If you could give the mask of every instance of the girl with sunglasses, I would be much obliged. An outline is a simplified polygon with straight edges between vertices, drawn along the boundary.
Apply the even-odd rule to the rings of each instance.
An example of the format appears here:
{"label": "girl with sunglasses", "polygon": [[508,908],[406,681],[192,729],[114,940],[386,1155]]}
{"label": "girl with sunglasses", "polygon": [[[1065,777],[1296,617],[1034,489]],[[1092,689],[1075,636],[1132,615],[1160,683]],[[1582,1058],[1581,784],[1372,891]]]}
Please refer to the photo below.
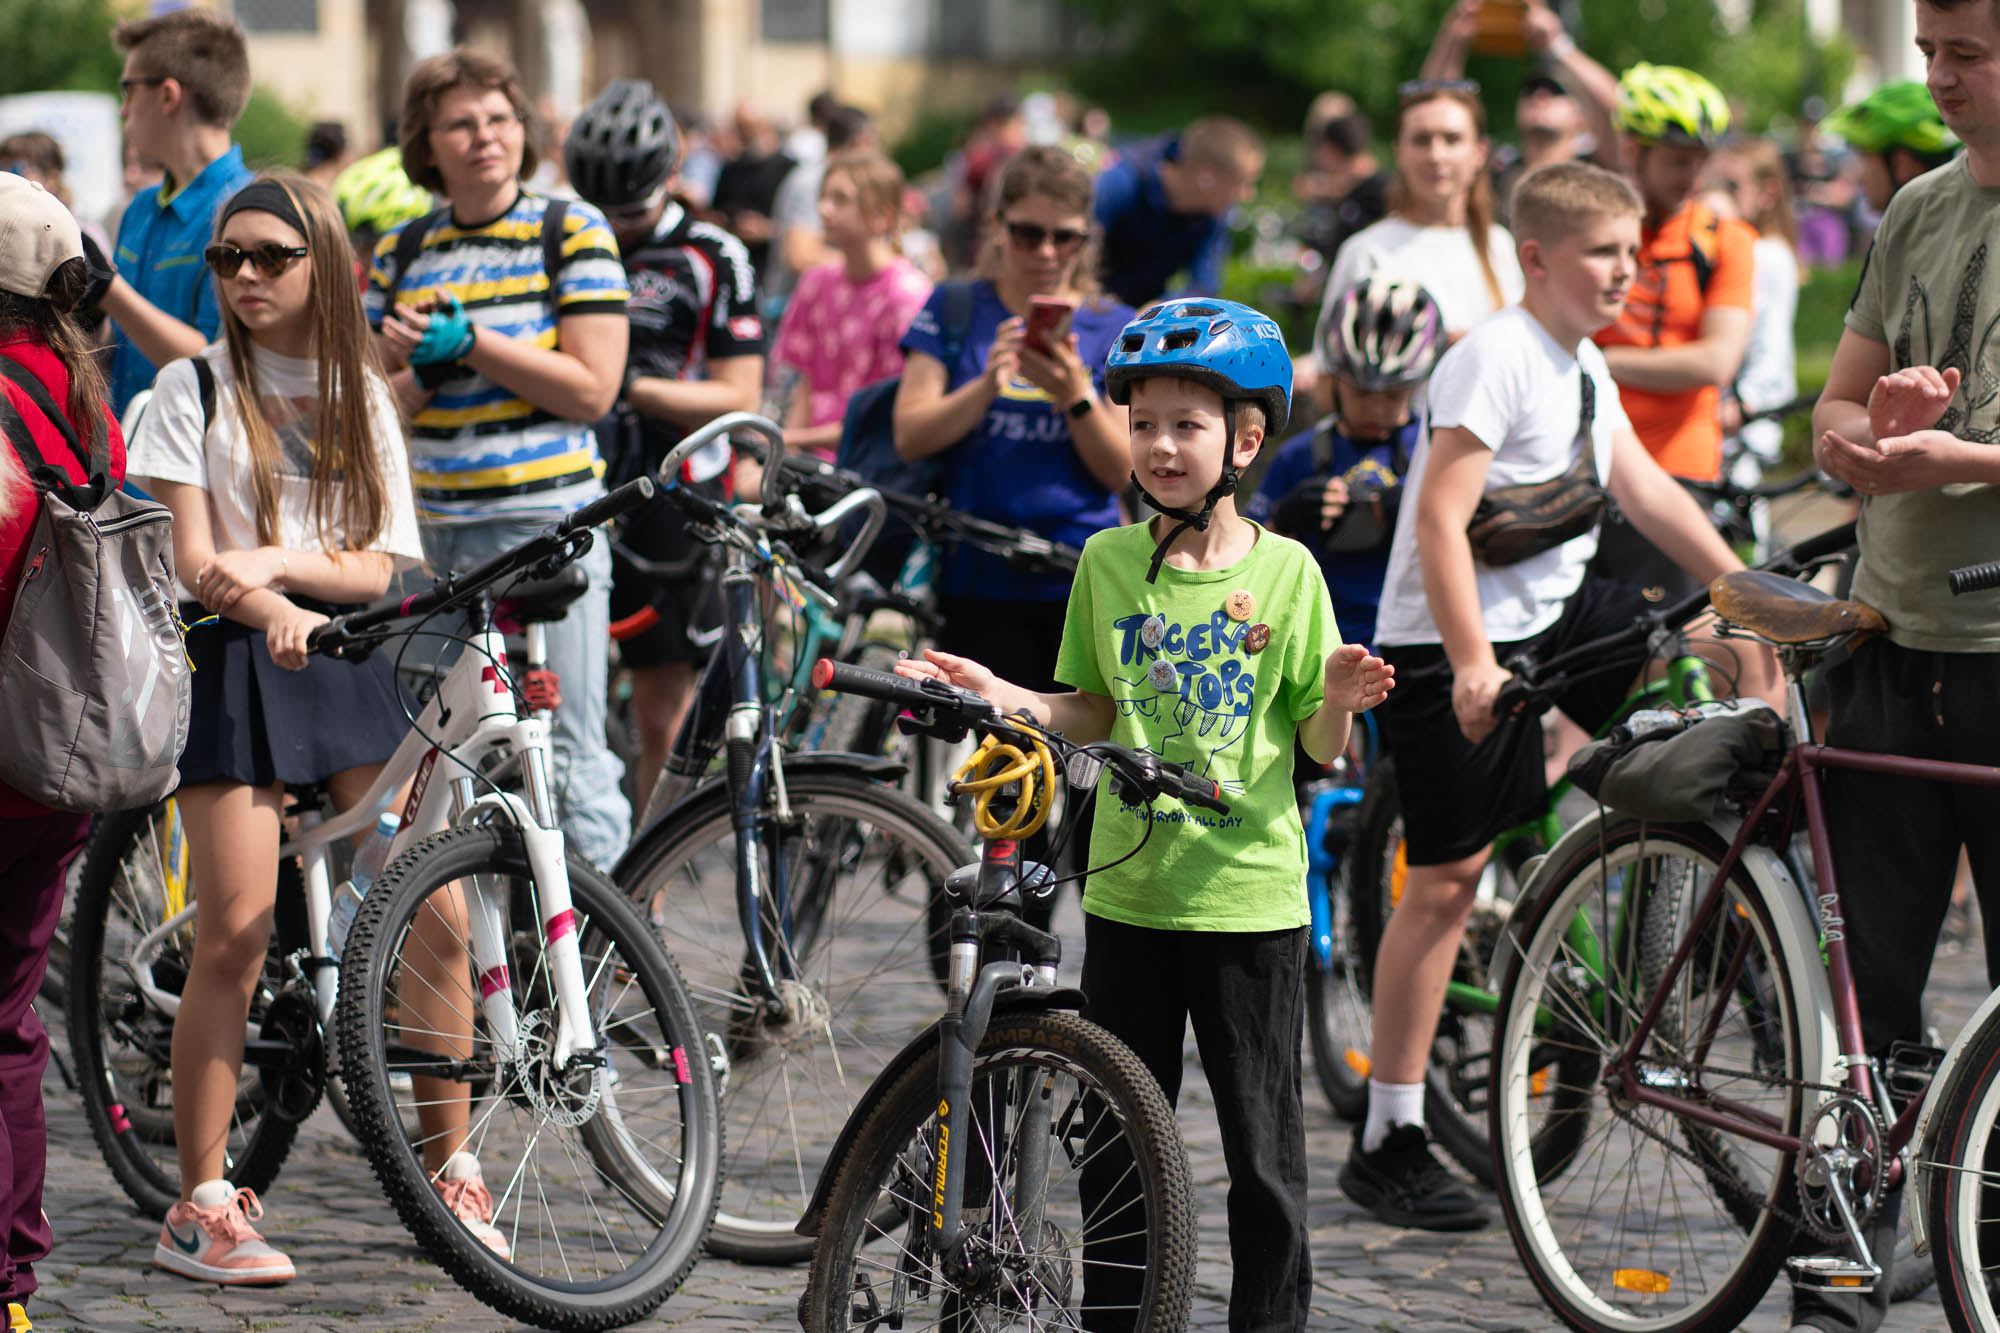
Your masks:
{"label": "girl with sunglasses", "polygon": [[[957,509],[1080,547],[1091,534],[1121,521],[1117,497],[1131,475],[1126,410],[1102,397],[1104,367],[1112,344],[1134,311],[1099,294],[1096,279],[1098,245],[1091,218],[1093,178],[1071,155],[1053,146],[1032,146],[1018,153],[1003,171],[971,294],[970,320],[963,329],[947,329],[957,283],[941,286],[916,316],[901,344],[907,358],[895,406],[896,448],[906,460],[944,455],[950,480],[940,491]],[[962,546],[948,553],[939,572],[940,648],[988,664],[1000,676],[1036,690],[1052,690],[1070,582],[1066,576],[1015,574],[998,557]],[[1036,297],[1064,299],[1076,305],[1068,333],[1042,343],[1027,337],[1026,321]]]}
{"label": "girl with sunglasses", "polygon": [[1371,271],[1424,286],[1442,309],[1449,337],[1454,341],[1490,314],[1521,299],[1523,280],[1511,234],[1496,222],[1493,189],[1487,169],[1489,144],[1477,84],[1466,80],[1427,80],[1400,87],[1395,142],[1396,171],[1390,191],[1388,216],[1350,237],[1338,252],[1325,291],[1315,345],[1326,346],[1329,314],[1342,296]]}
{"label": "girl with sunglasses", "polygon": [[301,176],[269,173],[250,182],[225,205],[205,257],[219,289],[224,338],[199,354],[215,384],[210,417],[193,358],[166,365],[131,446],[130,472],[170,508],[195,690],[177,800],[186,831],[197,898],[195,956],[172,1035],[173,1107],[183,1192],[158,1234],[155,1266],[195,1280],[231,1285],[282,1282],[293,1276],[293,1264],[252,1228],[262,1205],[224,1179],[226,1142],[238,1094],[246,1019],[271,932],[285,785],[324,782],[342,809],[360,798],[404,734],[404,706],[389,653],[356,664],[305,655],[306,636],[332,613],[382,596],[394,571],[421,563],[421,552],[398,412],[369,340],[344,227],[327,193]]}

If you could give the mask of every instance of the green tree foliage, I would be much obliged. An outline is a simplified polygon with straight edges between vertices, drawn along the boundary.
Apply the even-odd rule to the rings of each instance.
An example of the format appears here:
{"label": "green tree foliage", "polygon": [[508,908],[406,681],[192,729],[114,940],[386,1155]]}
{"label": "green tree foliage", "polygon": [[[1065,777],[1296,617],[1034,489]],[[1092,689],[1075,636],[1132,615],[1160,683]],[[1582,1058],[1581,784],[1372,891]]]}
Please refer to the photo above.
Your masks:
{"label": "green tree foliage", "polygon": [[307,125],[290,111],[284,103],[265,86],[255,86],[245,111],[235,127],[234,137],[242,145],[246,163],[254,168],[279,167],[297,167],[302,163]]}
{"label": "green tree foliage", "polygon": [[[1385,122],[1395,103],[1396,84],[1416,77],[1450,0],[1064,0],[1107,33],[1106,56],[1077,70],[1079,89],[1117,110],[1122,129],[1164,128],[1222,108],[1273,131],[1294,131],[1313,95],[1337,87]],[[1682,65],[1707,73],[1743,106],[1747,125],[1760,130],[1777,118],[1794,116],[1807,95],[1831,96],[1852,62],[1843,43],[1816,49],[1806,26],[1803,0],[1755,0],[1748,30],[1732,34],[1721,23],[1713,0],[1588,0],[1556,6],[1576,18],[1575,35],[1585,49],[1615,72],[1641,60]],[[1531,66],[1522,61],[1474,56],[1466,72],[1484,84],[1497,133],[1511,128],[1511,90]]]}
{"label": "green tree foliage", "polygon": [[0,63],[0,96],[47,90],[115,91],[123,60],[108,38],[119,17],[107,0],[0,0],[0,48],[9,54]]}

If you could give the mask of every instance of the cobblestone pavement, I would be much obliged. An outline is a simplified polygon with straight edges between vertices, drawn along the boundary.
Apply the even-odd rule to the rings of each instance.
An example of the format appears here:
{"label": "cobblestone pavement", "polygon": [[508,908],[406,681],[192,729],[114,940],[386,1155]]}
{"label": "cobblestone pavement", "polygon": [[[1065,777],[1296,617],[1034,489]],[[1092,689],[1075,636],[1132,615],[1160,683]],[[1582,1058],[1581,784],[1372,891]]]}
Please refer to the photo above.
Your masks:
{"label": "cobblestone pavement", "polygon": [[[158,1228],[136,1216],[95,1151],[75,1094],[65,1089],[53,1066],[45,1082],[52,1138],[46,1206],[56,1231],[56,1249],[38,1269],[43,1286],[30,1308],[38,1329],[86,1329],[98,1333],[137,1333],[141,1330],[229,1330],[480,1333],[511,1327],[430,1265],[394,1218],[360,1152],[325,1106],[313,1116],[267,1201],[266,1234],[293,1256],[303,1276],[281,1289],[221,1291],[152,1272],[149,1259]],[[1548,1329],[1555,1325],[1530,1288],[1503,1228],[1449,1237],[1382,1227],[1347,1202],[1334,1184],[1351,1132],[1328,1113],[1307,1071],[1315,1330],[1474,1333]],[[797,1328],[793,1313],[805,1270],[753,1268],[707,1258],[646,1327],[729,1331]],[[1204,1081],[1190,1075],[1181,1113],[1200,1192],[1201,1266],[1194,1327],[1224,1329],[1229,1271],[1223,1221],[1227,1181]],[[1931,988],[1934,1020],[1945,1034],[1954,1032],[1984,994],[1976,950],[1943,955]],[[1940,1309],[1929,1296],[1895,1308],[1886,1328],[1891,1333],[1944,1330]],[[1780,1333],[1786,1326],[1782,1283],[1745,1328]]]}

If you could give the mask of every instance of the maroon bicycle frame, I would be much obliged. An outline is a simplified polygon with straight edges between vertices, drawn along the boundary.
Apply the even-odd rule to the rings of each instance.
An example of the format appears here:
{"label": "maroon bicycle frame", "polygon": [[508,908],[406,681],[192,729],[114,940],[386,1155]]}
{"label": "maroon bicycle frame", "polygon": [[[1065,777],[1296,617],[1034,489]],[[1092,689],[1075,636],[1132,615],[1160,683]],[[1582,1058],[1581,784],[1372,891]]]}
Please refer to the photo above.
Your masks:
{"label": "maroon bicycle frame", "polygon": [[[1863,1046],[1859,1011],[1845,939],[1844,913],[1825,820],[1821,777],[1823,770],[1848,770],[1985,787],[2000,787],[2000,767],[1940,761],[1806,743],[1791,748],[1777,774],[1746,815],[1634,1031],[1611,1065],[1621,1098],[1656,1107],[1788,1153],[1803,1146],[1800,1136],[1785,1133],[1778,1118],[1699,1087],[1700,1070],[1727,1006],[1715,1005],[1692,1045],[1690,1056],[1698,1102],[1648,1085],[1636,1075],[1640,1049],[1656,1023],[1671,988],[1698,941],[1721,909],[1723,887],[1752,843],[1784,845],[1790,838],[1802,803],[1819,883],[1817,900],[1823,958],[1833,994],[1836,1029],[1846,1067],[1846,1080],[1853,1093],[1874,1104],[1871,1069]],[[1898,1154],[1912,1136],[1922,1099],[1914,1097],[1887,1131],[1887,1151]],[[1719,988],[1724,995],[1734,988],[1748,959],[1750,938],[1746,935],[1738,946]],[[1900,1161],[1890,1160],[1890,1185],[1900,1178]]]}

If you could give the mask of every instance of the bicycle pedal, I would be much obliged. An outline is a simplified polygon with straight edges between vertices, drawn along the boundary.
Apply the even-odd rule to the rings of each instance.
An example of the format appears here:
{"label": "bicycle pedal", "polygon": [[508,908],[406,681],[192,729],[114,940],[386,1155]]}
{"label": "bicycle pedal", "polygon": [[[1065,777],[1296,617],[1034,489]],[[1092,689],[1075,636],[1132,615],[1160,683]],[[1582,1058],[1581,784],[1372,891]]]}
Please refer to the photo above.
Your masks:
{"label": "bicycle pedal", "polygon": [[1793,1281],[1798,1287],[1823,1291],[1836,1291],[1847,1294],[1864,1294],[1872,1292],[1880,1276],[1880,1270],[1872,1264],[1841,1256],[1813,1255],[1791,1257],[1786,1261]]}
{"label": "bicycle pedal", "polygon": [[1883,1078],[1893,1103],[1899,1107],[1924,1096],[1944,1057],[1944,1051],[1935,1046],[1900,1040],[1892,1043],[1883,1062]]}

